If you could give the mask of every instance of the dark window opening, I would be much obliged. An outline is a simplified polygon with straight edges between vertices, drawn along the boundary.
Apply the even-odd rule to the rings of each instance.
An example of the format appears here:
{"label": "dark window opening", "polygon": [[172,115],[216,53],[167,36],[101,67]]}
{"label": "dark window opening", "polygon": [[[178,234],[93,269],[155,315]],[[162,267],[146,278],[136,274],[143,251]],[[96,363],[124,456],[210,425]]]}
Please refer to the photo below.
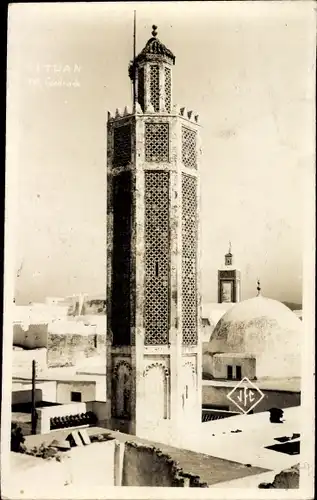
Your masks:
{"label": "dark window opening", "polygon": [[227,378],[228,380],[232,380],[233,378],[233,367],[229,365],[227,367]]}
{"label": "dark window opening", "polygon": [[94,335],[94,347],[96,350],[97,346],[97,335]]}
{"label": "dark window opening", "polygon": [[241,380],[242,376],[242,373],[241,366],[236,366],[236,378],[237,380]]}
{"label": "dark window opening", "polygon": [[73,392],[72,390],[71,395],[71,401],[74,402],[81,402],[82,400],[82,393],[80,392]]}
{"label": "dark window opening", "polygon": [[155,266],[155,276],[158,277],[159,273],[159,266],[158,261],[156,261]]}

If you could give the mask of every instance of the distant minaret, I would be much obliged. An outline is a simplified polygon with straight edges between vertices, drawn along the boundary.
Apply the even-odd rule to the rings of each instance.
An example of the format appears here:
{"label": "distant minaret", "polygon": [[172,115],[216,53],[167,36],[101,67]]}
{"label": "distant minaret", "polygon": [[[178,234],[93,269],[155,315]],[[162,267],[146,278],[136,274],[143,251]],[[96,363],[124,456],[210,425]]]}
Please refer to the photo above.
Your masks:
{"label": "distant minaret", "polygon": [[236,269],[233,265],[233,255],[231,251],[231,242],[229,242],[229,249],[227,254],[225,254],[225,264],[224,268],[218,270],[218,303],[231,303],[240,302],[240,270]]}

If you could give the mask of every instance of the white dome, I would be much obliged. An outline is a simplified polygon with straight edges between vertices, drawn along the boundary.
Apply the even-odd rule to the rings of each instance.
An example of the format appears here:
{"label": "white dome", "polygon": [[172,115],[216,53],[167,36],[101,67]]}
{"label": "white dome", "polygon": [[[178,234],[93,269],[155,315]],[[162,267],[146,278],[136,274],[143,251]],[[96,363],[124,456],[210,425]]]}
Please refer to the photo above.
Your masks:
{"label": "white dome", "polygon": [[259,296],[239,303],[229,310],[218,322],[210,338],[208,349],[209,354],[220,353],[247,353],[256,356],[256,374],[258,378],[267,376],[276,377],[300,377],[300,360],[302,323],[291,310],[281,303],[275,300]]}

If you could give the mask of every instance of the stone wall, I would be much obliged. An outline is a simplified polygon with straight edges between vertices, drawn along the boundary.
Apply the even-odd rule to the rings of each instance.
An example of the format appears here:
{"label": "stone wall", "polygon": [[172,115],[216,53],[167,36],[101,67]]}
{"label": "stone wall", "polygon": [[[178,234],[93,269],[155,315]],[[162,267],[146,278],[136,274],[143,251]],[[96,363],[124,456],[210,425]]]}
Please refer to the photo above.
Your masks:
{"label": "stone wall", "polygon": [[258,488],[265,489],[299,489],[300,472],[299,463],[287,469],[282,471],[276,475],[272,483],[260,483]]}
{"label": "stone wall", "polygon": [[104,299],[92,299],[94,300],[89,300],[85,301],[83,308],[84,310],[83,314],[86,315],[106,315],[106,300]]}
{"label": "stone wall", "polygon": [[276,475],[272,484],[273,488],[282,489],[295,489],[299,488],[299,480],[300,474],[299,469],[299,465],[296,465],[288,469],[284,470],[280,473]]}
{"label": "stone wall", "polygon": [[154,447],[141,445],[131,442],[126,442],[124,451],[122,483],[123,486],[140,486],[175,487],[182,487],[186,486],[193,487],[209,487],[206,484],[201,482],[199,477],[184,472],[170,456],[163,453],[158,449]]}
{"label": "stone wall", "polygon": [[106,336],[98,334],[54,333],[48,332],[47,357],[47,363],[48,367],[71,366],[75,366],[79,361],[96,356],[106,355]]}
{"label": "stone wall", "polygon": [[106,299],[99,298],[101,299],[85,299],[82,305],[81,310],[79,310],[79,300],[74,301],[70,301],[67,314],[68,316],[89,315],[106,315]]}

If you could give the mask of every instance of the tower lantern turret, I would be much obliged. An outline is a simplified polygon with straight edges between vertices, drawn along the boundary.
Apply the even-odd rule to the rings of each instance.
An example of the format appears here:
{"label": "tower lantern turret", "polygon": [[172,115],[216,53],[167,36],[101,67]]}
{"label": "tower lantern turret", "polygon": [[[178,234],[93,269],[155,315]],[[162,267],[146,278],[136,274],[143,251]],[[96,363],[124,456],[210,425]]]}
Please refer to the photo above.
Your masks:
{"label": "tower lantern turret", "polygon": [[143,49],[130,64],[129,69],[129,75],[131,80],[135,79],[136,95],[136,100],[139,104],[143,112],[148,112],[163,113],[161,112],[171,113],[172,109],[172,67],[175,63],[175,56],[157,37],[157,26],[152,25],[152,36],[148,41]]}

